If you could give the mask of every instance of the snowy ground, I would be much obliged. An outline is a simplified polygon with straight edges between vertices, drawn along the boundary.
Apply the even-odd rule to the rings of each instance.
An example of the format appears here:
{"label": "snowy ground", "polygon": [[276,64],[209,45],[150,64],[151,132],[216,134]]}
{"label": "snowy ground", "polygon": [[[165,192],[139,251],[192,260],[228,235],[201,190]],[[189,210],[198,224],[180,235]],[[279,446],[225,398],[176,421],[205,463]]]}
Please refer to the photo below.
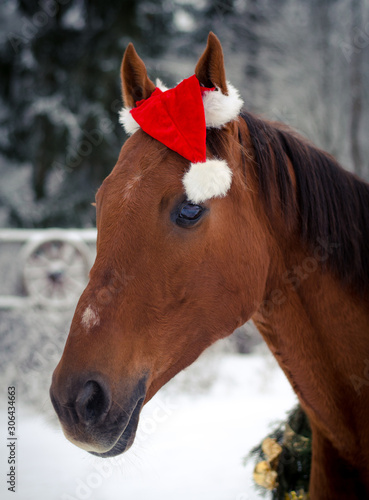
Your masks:
{"label": "snowy ground", "polygon": [[259,498],[252,484],[252,462],[246,467],[242,465],[243,458],[267,433],[272,423],[283,418],[295,403],[296,399],[287,381],[269,353],[263,351],[252,355],[222,354],[217,353],[203,356],[189,372],[182,374],[162,389],[144,409],[136,442],[130,451],[116,459],[106,460],[96,458],[77,448],[67,441],[58,427],[50,423],[53,419],[51,410],[45,402],[45,416],[35,414],[18,404],[18,436],[17,491],[15,495],[6,491],[6,475],[5,411],[0,412],[1,447],[0,454],[1,468],[0,499],[16,498],[20,500],[174,500],[251,500]]}

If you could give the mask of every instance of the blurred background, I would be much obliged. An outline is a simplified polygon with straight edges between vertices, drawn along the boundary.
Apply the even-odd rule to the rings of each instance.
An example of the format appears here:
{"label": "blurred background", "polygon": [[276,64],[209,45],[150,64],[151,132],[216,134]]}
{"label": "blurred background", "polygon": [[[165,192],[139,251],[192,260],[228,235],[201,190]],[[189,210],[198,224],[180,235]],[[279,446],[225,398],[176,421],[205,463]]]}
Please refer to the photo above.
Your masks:
{"label": "blurred background", "polygon": [[[369,0],[172,0],[0,0],[0,376],[4,397],[0,398],[1,467],[5,467],[6,395],[7,386],[16,384],[18,397],[19,469],[17,497],[23,499],[66,500],[88,498],[99,500],[122,497],[130,500],[159,499],[247,500],[260,497],[252,484],[252,468],[243,467],[243,457],[265,436],[272,421],[282,419],[295,402],[293,393],[252,326],[248,324],[204,355],[196,365],[173,380],[145,410],[140,438],[131,453],[101,470],[100,462],[67,443],[57,426],[47,395],[52,371],[60,356],[77,299],[84,286],[95,252],[95,209],[91,205],[97,188],[112,169],[126,136],[118,121],[118,112],[122,106],[119,69],[126,45],[132,41],[147,67],[151,79],[161,78],[168,87],[193,74],[196,62],[205,47],[208,32],[212,29],[222,42],[228,79],[239,89],[247,109],[286,123],[335,156],[348,169],[369,181]],[[0,480],[0,497],[7,494],[3,471]]]}

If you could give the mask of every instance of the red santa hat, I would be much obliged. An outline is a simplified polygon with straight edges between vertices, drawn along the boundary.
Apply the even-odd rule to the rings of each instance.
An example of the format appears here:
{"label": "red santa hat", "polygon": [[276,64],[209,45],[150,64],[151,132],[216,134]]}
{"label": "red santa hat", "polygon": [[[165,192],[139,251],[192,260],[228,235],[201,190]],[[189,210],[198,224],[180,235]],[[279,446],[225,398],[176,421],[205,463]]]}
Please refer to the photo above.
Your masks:
{"label": "red santa hat", "polygon": [[148,134],[190,161],[190,167],[184,176],[183,182],[188,199],[194,203],[200,203],[211,198],[225,195],[231,186],[232,178],[232,172],[224,159],[206,159],[206,128],[220,128],[230,121],[237,118],[243,103],[236,89],[228,84],[228,95],[223,94],[220,89],[202,87],[195,74],[179,83],[176,87],[167,90],[159,80],[156,88],[149,98],[136,103],[136,107],[132,109],[124,108],[120,113],[120,121],[128,134],[132,134],[140,128]]}

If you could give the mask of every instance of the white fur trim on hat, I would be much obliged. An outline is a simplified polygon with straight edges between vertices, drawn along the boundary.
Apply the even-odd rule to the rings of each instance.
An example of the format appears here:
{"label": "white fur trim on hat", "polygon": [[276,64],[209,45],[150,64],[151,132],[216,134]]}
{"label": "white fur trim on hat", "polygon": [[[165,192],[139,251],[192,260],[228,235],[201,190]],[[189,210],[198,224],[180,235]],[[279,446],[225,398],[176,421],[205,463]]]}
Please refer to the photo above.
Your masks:
{"label": "white fur trim on hat", "polygon": [[219,128],[238,117],[244,101],[241,98],[237,89],[227,82],[228,91],[228,95],[223,94],[219,89],[212,91],[204,92],[203,96],[203,100],[205,115],[206,126],[209,128]]}
{"label": "white fur trim on hat", "polygon": [[[122,108],[119,112],[119,122],[124,128],[127,134],[131,135],[140,129],[140,125],[135,121],[130,112],[132,108]],[[158,77],[155,83],[158,88],[164,93],[168,89]]]}
{"label": "white fur trim on hat", "polygon": [[131,108],[122,108],[119,113],[119,121],[123,126],[125,130],[128,135],[131,135],[135,132],[140,129],[140,127],[130,112]]}
{"label": "white fur trim on hat", "polygon": [[158,78],[157,77],[155,83],[157,88],[158,88],[163,92],[167,91],[169,88]]}
{"label": "white fur trim on hat", "polygon": [[225,160],[211,159],[203,163],[192,163],[183,178],[183,183],[188,200],[194,203],[201,203],[211,198],[225,196],[231,186],[232,178],[232,172]]}

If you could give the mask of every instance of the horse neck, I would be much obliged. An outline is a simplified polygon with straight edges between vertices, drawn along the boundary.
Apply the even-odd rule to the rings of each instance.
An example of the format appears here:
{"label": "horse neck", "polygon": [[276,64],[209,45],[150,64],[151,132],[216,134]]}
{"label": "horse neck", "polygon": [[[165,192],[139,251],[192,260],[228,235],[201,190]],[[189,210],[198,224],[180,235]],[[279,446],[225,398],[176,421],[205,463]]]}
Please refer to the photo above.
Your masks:
{"label": "horse neck", "polygon": [[368,417],[365,408],[369,408],[369,321],[368,298],[361,297],[346,288],[340,281],[322,268],[336,248],[333,242],[318,241],[316,248],[307,253],[302,244],[280,241],[278,250],[272,263],[265,294],[265,299],[253,319],[271,350],[290,381],[313,425],[317,425],[338,449],[343,448],[346,453],[356,454],[358,437],[366,424],[360,420]]}

